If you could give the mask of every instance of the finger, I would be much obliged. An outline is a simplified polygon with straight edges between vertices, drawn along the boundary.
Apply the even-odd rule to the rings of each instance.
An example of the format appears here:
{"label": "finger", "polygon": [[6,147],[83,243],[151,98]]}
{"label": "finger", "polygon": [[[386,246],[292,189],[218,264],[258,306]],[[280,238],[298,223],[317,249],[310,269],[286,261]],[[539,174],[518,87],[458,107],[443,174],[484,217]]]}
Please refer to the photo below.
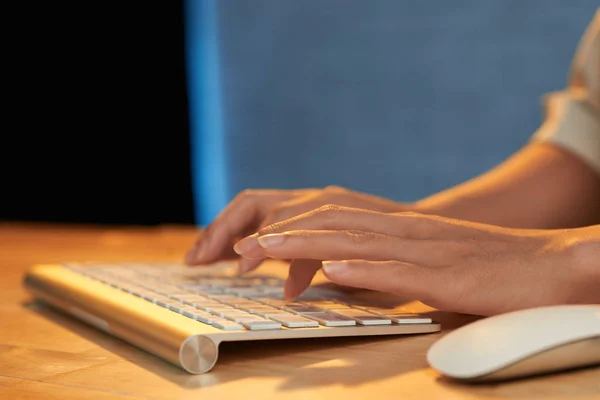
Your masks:
{"label": "finger", "polygon": [[[330,186],[322,190],[303,190],[295,192],[296,197],[286,201],[271,210],[260,224],[260,229],[310,211],[329,202],[334,202],[348,206],[363,206],[382,211],[390,211],[398,209],[398,204],[392,201],[360,193],[352,193],[352,195],[348,195],[348,190],[334,186]],[[257,247],[254,252],[248,251],[245,255],[250,258],[259,258],[262,252]],[[250,240],[248,245],[255,244],[255,240]],[[334,205],[324,207],[341,207],[343,206]]]}
{"label": "finger", "polygon": [[463,221],[456,221],[438,217],[413,213],[388,214],[370,210],[366,210],[335,205],[325,205],[309,212],[259,229],[258,234],[254,234],[239,241],[234,249],[237,253],[249,258],[261,258],[264,254],[257,241],[257,237],[275,233],[281,233],[294,230],[354,230],[378,233],[385,235],[418,239],[439,238],[447,238],[458,239],[474,236],[479,230],[459,224]]}
{"label": "finger", "polygon": [[[310,192],[306,192],[290,200],[285,201],[283,206],[276,206],[268,213],[258,227],[261,228],[283,220],[298,213],[310,210],[318,203],[318,199],[322,196],[322,191],[314,191]],[[258,259],[263,260],[263,253],[255,239],[256,235],[251,235],[251,239],[236,244],[236,246],[244,246],[248,249],[245,257],[256,260],[248,265],[257,266],[261,263]]]}
{"label": "finger", "polygon": [[263,258],[256,259],[240,258],[238,270],[240,274],[244,274],[249,272],[259,267],[260,265],[264,260]]}
{"label": "finger", "polygon": [[397,294],[408,298],[425,302],[430,302],[432,294],[442,289],[437,285],[439,280],[435,274],[435,270],[413,264],[393,261],[344,260],[346,261],[323,261],[323,272],[328,279],[337,284]]}
{"label": "finger", "polygon": [[465,221],[457,220],[436,216],[407,212],[391,214],[329,204],[291,218],[269,225],[257,230],[260,236],[275,233],[280,233],[293,230],[356,230],[372,232],[393,236],[417,239],[443,238],[462,239],[486,236],[494,234],[494,230],[487,226],[482,226]]}
{"label": "finger", "polygon": [[295,195],[293,191],[265,190],[246,190],[238,195],[210,225],[198,239],[194,246],[186,256],[186,263],[191,264],[209,263],[219,259],[232,244],[235,237],[243,236],[256,229],[268,212],[274,205]]}
{"label": "finger", "polygon": [[[227,260],[238,259],[239,255],[234,251],[232,246],[228,246],[230,247],[225,248],[219,258],[221,260]],[[189,263],[187,259],[190,255],[191,251],[189,251],[186,255],[185,263]],[[200,232],[197,241],[201,240],[202,236],[205,232]],[[237,239],[240,240],[241,238]]]}
{"label": "finger", "polygon": [[256,233],[238,241],[233,247],[233,250],[238,254],[243,256],[244,258],[253,259],[264,259],[265,255],[257,240],[258,236]]}
{"label": "finger", "polygon": [[261,225],[261,228],[270,225],[295,217],[328,204],[338,206],[358,208],[365,208],[382,212],[390,212],[398,209],[397,204],[391,201],[359,193],[354,193],[348,196],[348,191],[341,188],[333,187],[329,187],[321,191],[287,201],[277,207],[269,213]]}
{"label": "finger", "polygon": [[441,240],[434,239],[428,240],[400,238],[377,233],[349,230],[342,231],[289,231],[284,233],[272,234],[256,237],[265,257],[276,258],[307,258],[320,260],[337,259],[364,259],[376,261],[387,260],[395,260],[433,266],[440,266],[447,265],[460,257],[464,257],[471,249],[472,243],[467,241]]}
{"label": "finger", "polygon": [[291,300],[301,295],[310,285],[315,275],[321,268],[321,262],[317,260],[305,259],[295,259],[290,263],[289,272],[284,287],[284,295],[286,299]]}

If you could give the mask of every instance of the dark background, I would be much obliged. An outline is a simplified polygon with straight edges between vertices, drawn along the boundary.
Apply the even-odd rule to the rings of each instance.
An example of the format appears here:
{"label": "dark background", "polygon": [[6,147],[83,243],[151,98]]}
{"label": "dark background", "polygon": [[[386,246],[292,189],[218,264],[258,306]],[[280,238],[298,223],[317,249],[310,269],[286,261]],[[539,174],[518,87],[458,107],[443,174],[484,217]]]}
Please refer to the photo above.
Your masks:
{"label": "dark background", "polygon": [[[527,142],[543,120],[542,96],[564,88],[578,40],[598,8],[598,0],[513,0],[485,2],[470,0],[416,2],[343,0],[253,0],[187,1],[199,10],[185,13],[193,30],[190,42],[193,84],[190,101],[193,131],[189,133],[184,54],[184,1],[33,3],[6,3],[7,32],[2,65],[16,68],[3,75],[6,90],[15,85],[16,93],[2,92],[9,106],[2,109],[4,126],[0,134],[0,219],[122,224],[209,223],[240,189],[318,187],[335,184],[400,201],[413,201],[471,178],[497,165]],[[194,153],[196,199],[192,201],[190,153]],[[189,137],[195,137],[193,150]]]}
{"label": "dark background", "polygon": [[27,5],[15,13],[20,23],[15,35],[18,40],[15,80],[19,87],[13,101],[22,112],[13,128],[3,134],[3,157],[5,163],[1,198],[0,219],[26,221],[51,221],[116,224],[194,223],[191,186],[187,99],[185,83],[183,1],[136,3],[87,3]]}

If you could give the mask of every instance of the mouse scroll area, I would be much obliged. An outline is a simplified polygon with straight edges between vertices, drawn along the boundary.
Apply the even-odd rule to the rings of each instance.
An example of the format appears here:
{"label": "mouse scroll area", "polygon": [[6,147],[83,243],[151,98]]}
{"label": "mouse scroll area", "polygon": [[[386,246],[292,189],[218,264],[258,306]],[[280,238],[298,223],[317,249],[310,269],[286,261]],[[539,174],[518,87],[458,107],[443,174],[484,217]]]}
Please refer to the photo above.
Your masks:
{"label": "mouse scroll area", "polygon": [[569,343],[549,349],[527,357],[523,359],[491,373],[478,377],[467,379],[467,381],[476,382],[499,381],[561,371],[582,367],[596,365],[600,365],[600,337],[594,337]]}

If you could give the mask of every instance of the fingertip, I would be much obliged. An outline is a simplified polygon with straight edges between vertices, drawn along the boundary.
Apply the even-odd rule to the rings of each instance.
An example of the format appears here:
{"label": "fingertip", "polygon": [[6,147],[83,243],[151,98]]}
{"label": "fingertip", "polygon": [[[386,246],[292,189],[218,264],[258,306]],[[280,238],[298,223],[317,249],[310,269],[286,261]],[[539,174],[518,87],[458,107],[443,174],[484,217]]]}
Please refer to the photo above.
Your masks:
{"label": "fingertip", "polygon": [[256,250],[259,246],[257,239],[259,235],[255,233],[244,238],[239,240],[234,244],[233,249],[238,255],[245,255],[252,252]]}
{"label": "fingertip", "polygon": [[287,301],[292,301],[296,299],[302,292],[304,290],[298,290],[298,289],[291,279],[288,277],[285,282],[284,287],[284,299]]}
{"label": "fingertip", "polygon": [[249,272],[255,269],[262,263],[263,259],[256,259],[240,258],[240,260],[238,266],[238,273],[241,275]]}
{"label": "fingertip", "polygon": [[197,264],[196,255],[196,249],[197,248],[193,247],[186,253],[184,260],[185,264],[192,266]]}

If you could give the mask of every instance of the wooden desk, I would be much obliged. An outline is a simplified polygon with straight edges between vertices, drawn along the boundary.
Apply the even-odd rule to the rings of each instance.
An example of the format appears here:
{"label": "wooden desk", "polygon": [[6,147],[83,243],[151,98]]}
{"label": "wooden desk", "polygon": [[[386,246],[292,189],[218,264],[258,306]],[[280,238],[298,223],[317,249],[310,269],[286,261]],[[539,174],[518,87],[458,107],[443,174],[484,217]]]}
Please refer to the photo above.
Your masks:
{"label": "wooden desk", "polygon": [[[116,261],[129,260],[180,260],[196,235],[192,229],[172,227],[152,228],[109,228],[0,223],[0,399],[117,399],[124,398],[173,399],[341,399],[485,399],[518,398],[525,399],[600,398],[600,367],[501,384],[475,385],[458,384],[441,377],[427,366],[425,354],[431,344],[449,330],[473,320],[470,316],[436,312],[435,317],[444,327],[443,333],[390,338],[361,338],[240,343],[225,345],[215,368],[209,373],[197,376],[188,374],[162,360],[41,304],[33,303],[21,285],[21,277],[31,264],[80,260]],[[426,306],[417,305],[423,312]]]}

